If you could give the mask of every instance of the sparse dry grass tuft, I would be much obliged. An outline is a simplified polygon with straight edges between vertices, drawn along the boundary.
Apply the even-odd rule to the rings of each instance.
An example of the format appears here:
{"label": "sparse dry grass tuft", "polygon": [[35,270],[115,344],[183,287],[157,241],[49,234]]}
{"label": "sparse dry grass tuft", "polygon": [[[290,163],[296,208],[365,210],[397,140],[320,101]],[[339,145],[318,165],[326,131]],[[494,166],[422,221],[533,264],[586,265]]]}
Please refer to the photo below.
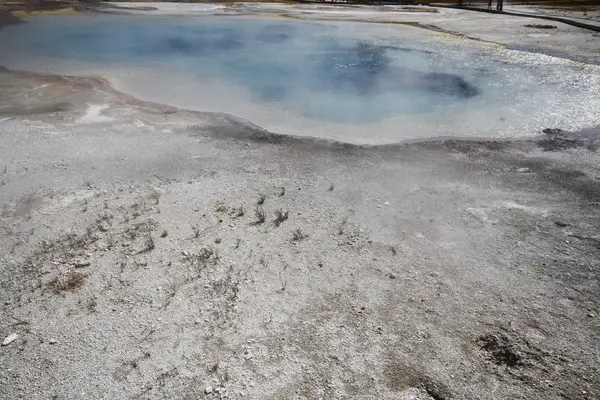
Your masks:
{"label": "sparse dry grass tuft", "polygon": [[265,222],[266,218],[266,213],[262,207],[258,206],[257,206],[255,210],[255,213],[257,220],[252,224],[257,225],[262,224]]}
{"label": "sparse dry grass tuft", "polygon": [[234,211],[233,213],[236,218],[240,218],[244,216],[245,214],[245,210],[243,206],[240,206],[240,207],[233,210]]}
{"label": "sparse dry grass tuft", "polygon": [[209,246],[200,249],[197,253],[183,252],[184,261],[186,262],[198,270],[204,269],[207,265],[212,264],[216,264],[220,258],[216,250]]}
{"label": "sparse dry grass tuft", "polygon": [[300,228],[294,230],[293,233],[292,241],[297,242],[302,240],[308,237],[308,235],[304,234]]}
{"label": "sparse dry grass tuft", "polygon": [[147,233],[145,238],[144,241],[144,247],[138,252],[139,254],[149,252],[153,250],[154,250],[155,246],[154,240],[151,234]]}
{"label": "sparse dry grass tuft", "polygon": [[73,291],[83,286],[85,282],[86,275],[82,273],[75,271],[69,271],[65,276],[57,277],[53,279],[47,283],[47,287],[55,294],[60,294],[69,291]]}
{"label": "sparse dry grass tuft", "polygon": [[288,211],[284,211],[281,209],[280,209],[276,211],[276,217],[274,221],[275,226],[278,227],[280,224],[288,219],[289,213]]}
{"label": "sparse dry grass tuft", "polygon": [[190,222],[190,226],[194,234],[193,238],[198,238],[200,235],[200,228],[196,225],[192,225]]}

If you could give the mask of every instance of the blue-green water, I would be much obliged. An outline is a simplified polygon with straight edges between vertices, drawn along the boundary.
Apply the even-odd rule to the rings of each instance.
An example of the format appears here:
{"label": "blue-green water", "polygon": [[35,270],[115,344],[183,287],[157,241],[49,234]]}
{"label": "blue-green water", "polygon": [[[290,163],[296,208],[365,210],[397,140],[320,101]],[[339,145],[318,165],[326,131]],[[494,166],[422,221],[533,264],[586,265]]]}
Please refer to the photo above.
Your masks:
{"label": "blue-green water", "polygon": [[[271,110],[278,115],[273,125],[278,129],[293,118],[296,130],[303,119],[331,124],[362,125],[376,124],[385,135],[412,136],[431,136],[451,134],[460,127],[468,131],[455,133],[467,136],[503,136],[508,128],[528,134],[545,127],[577,128],[600,123],[598,115],[586,110],[600,105],[600,99],[593,94],[600,86],[599,71],[546,56],[491,48],[472,43],[436,38],[426,31],[408,27],[317,23],[241,17],[164,17],[95,15],[34,18],[23,24],[4,28],[0,33],[0,64],[11,66],[13,62],[22,68],[45,71],[45,65],[69,63],[86,66],[80,73],[98,73],[116,67],[132,68],[131,81],[141,80],[142,67],[163,71],[154,78],[148,76],[138,87],[152,100],[199,109],[211,108],[203,84],[184,83],[176,78],[181,75],[198,77],[198,82],[226,82],[248,94],[243,103],[239,94],[219,89],[211,94],[219,111],[232,112],[269,128]],[[585,111],[577,104],[586,103]]]}
{"label": "blue-green water", "polygon": [[[98,62],[127,63],[170,62],[198,75],[223,77],[248,88],[257,99],[263,101],[312,103],[304,112],[309,115],[336,120],[359,122],[376,120],[393,113],[411,113],[428,111],[449,102],[459,101],[477,96],[480,91],[475,84],[460,75],[432,70],[428,71],[416,67],[430,64],[435,55],[428,52],[422,52],[343,37],[327,25],[227,18],[207,18],[185,19],[113,17],[102,19],[50,18],[35,22],[35,27],[20,38],[38,53],[47,57]],[[354,98],[365,112],[349,112],[347,97]],[[320,101],[320,94],[326,94],[326,104]]]}

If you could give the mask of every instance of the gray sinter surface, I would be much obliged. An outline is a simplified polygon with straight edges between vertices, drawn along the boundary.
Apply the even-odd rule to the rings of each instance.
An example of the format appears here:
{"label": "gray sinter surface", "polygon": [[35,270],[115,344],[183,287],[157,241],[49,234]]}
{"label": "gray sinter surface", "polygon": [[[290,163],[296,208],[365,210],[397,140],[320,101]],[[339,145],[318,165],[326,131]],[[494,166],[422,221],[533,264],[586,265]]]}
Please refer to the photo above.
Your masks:
{"label": "gray sinter surface", "polygon": [[551,131],[543,140],[514,142],[440,141],[371,148],[271,134],[230,116],[189,112],[136,101],[113,91],[103,81],[26,75],[0,71],[0,270],[0,337],[19,336],[0,350],[0,398],[223,399],[517,399],[597,399],[600,395],[598,313],[599,204],[597,134],[575,137]]}

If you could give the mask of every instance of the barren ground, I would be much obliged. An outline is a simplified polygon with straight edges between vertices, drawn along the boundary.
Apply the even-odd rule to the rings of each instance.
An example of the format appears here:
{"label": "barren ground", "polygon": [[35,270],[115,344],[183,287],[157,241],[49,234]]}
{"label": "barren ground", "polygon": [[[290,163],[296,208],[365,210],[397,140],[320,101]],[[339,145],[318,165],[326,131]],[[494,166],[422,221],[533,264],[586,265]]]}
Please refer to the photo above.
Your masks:
{"label": "barren ground", "polygon": [[600,284],[600,161],[598,132],[547,132],[534,139],[514,142],[451,140],[369,147],[276,135],[228,115],[191,112],[143,102],[116,92],[104,80],[27,74],[1,70],[0,83],[0,341],[15,333],[17,339],[0,348],[0,399],[433,399],[600,399]]}

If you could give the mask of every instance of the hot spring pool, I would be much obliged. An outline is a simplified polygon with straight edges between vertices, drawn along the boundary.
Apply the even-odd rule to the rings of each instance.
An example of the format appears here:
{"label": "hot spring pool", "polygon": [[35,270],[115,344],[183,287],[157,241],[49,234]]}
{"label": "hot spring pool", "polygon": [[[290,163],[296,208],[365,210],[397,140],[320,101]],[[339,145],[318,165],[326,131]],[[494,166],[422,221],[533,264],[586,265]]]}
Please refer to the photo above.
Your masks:
{"label": "hot spring pool", "polygon": [[12,68],[66,74],[103,74],[119,88],[142,99],[198,110],[231,113],[270,130],[283,133],[324,137],[355,143],[388,143],[411,139],[442,136],[479,137],[515,137],[536,135],[547,126],[573,130],[600,125],[600,68],[544,55],[508,50],[498,46],[436,33],[408,26],[342,22],[334,23],[301,22],[272,18],[228,17],[168,17],[93,15],[31,17],[25,24],[7,27],[0,31],[0,64]]}

